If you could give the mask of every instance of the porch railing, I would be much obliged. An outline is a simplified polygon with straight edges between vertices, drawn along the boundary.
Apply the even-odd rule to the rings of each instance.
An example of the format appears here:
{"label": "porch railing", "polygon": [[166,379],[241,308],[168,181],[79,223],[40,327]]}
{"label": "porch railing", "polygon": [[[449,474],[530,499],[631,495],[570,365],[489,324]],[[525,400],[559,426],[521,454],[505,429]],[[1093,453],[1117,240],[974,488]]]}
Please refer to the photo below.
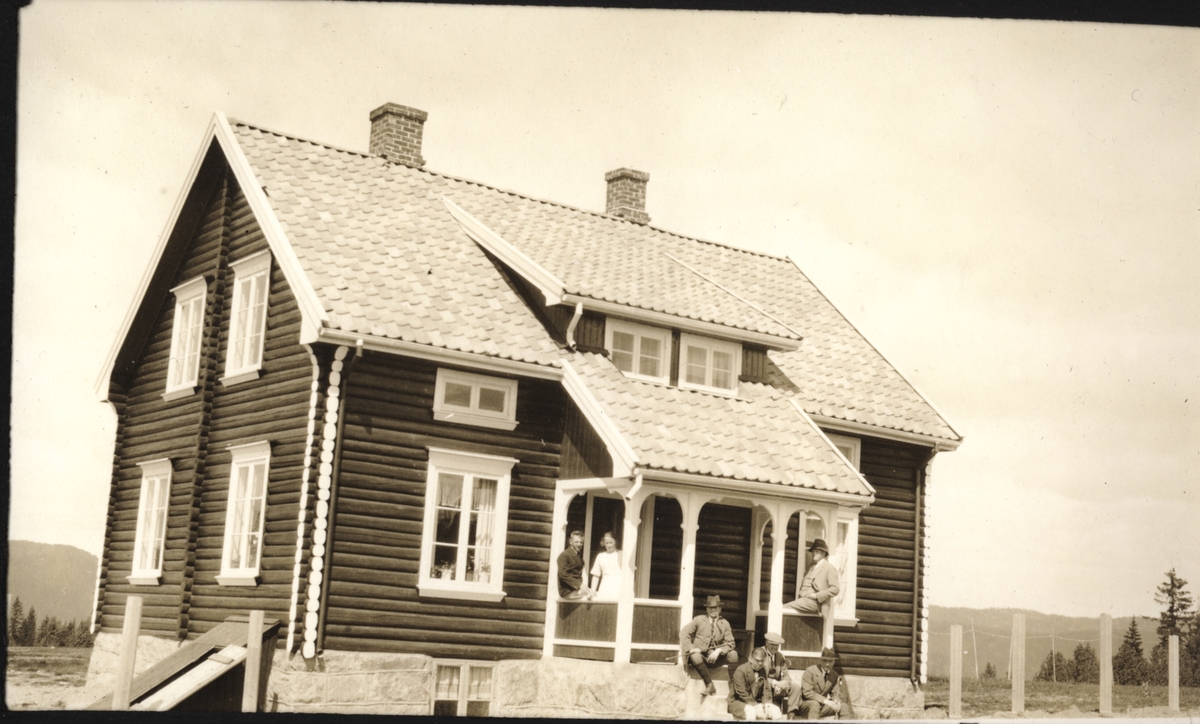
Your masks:
{"label": "porch railing", "polygon": [[[554,643],[554,656],[603,661],[613,661],[615,656],[617,624],[617,601],[567,601],[559,600],[557,604],[557,614]],[[678,663],[680,607],[679,602],[650,599],[634,599],[630,661],[637,663]]]}

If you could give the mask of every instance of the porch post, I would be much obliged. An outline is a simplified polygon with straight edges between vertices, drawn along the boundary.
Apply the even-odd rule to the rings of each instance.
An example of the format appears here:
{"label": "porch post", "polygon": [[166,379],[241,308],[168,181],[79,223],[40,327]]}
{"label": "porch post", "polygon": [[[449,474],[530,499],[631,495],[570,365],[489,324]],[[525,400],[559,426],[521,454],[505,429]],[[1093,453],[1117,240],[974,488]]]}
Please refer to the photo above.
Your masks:
{"label": "porch post", "polygon": [[557,556],[561,551],[560,547],[565,539],[567,520],[567,512],[571,501],[576,493],[562,491],[560,482],[556,487],[552,523],[548,581],[546,593],[543,657],[553,657],[558,611],[558,587]]}
{"label": "porch post", "polygon": [[782,632],[783,608],[783,595],[788,519],[783,518],[784,512],[783,505],[777,502],[766,507],[772,518],[772,539],[771,580],[768,612],[767,631]]}
{"label": "porch post", "polygon": [[[825,541],[830,550],[828,554],[830,558],[839,551],[838,536],[838,522],[837,508],[822,509],[821,514],[824,521],[825,531]],[[823,647],[833,648],[834,630],[836,618],[836,601],[831,600],[829,604],[829,616],[823,617],[823,626],[822,643]]]}
{"label": "porch post", "polygon": [[698,528],[698,516],[704,502],[697,494],[690,492],[681,494],[678,498],[682,515],[682,549],[679,592],[680,614],[679,628],[691,621],[694,607],[694,582],[696,547],[696,539]]}
{"label": "porch post", "polygon": [[616,643],[614,660],[617,664],[630,662],[636,575],[637,541],[641,507],[649,492],[643,489],[637,492],[630,498],[626,498],[622,548],[620,552],[621,576],[621,592],[618,602],[616,628]]}

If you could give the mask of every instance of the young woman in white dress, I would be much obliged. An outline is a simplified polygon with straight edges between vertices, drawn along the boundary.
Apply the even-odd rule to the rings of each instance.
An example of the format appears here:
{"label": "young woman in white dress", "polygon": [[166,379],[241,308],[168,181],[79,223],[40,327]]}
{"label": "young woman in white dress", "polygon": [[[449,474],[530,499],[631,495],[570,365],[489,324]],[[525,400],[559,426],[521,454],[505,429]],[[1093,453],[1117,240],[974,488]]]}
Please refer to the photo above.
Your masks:
{"label": "young woman in white dress", "polygon": [[616,600],[620,597],[621,581],[621,574],[619,552],[616,547],[615,538],[611,532],[606,532],[602,538],[603,551],[599,552],[595,557],[591,573],[592,588],[596,593],[595,598],[601,600]]}

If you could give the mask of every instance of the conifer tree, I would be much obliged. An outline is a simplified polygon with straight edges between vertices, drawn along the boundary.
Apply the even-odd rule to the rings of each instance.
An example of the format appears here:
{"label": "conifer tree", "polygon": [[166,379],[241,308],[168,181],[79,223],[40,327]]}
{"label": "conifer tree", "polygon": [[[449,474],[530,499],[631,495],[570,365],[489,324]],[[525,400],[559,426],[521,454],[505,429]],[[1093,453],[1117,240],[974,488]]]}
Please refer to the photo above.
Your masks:
{"label": "conifer tree", "polygon": [[1149,669],[1149,682],[1156,685],[1166,685],[1168,681],[1169,661],[1169,636],[1175,635],[1180,637],[1180,680],[1191,679],[1190,660],[1186,663],[1183,649],[1194,613],[1192,609],[1194,600],[1190,592],[1186,591],[1187,581],[1177,576],[1173,567],[1166,575],[1168,580],[1158,587],[1154,600],[1164,607],[1160,617],[1160,622],[1156,632],[1159,638],[1151,653]]}
{"label": "conifer tree", "polygon": [[24,622],[24,607],[19,597],[15,597],[10,613],[8,625],[8,641],[10,646],[24,646],[21,635],[21,629]]}
{"label": "conifer tree", "polygon": [[981,678],[988,679],[996,679],[996,670],[993,664],[989,661],[986,666]]}
{"label": "conifer tree", "polygon": [[1034,680],[1037,681],[1070,681],[1067,677],[1067,661],[1061,652],[1052,652],[1048,654]]}
{"label": "conifer tree", "polygon": [[1073,681],[1080,683],[1099,683],[1099,662],[1095,650],[1087,643],[1081,643],[1075,648],[1070,668]]}
{"label": "conifer tree", "polygon": [[1136,624],[1136,617],[1133,617],[1124,639],[1118,652],[1113,661],[1113,675],[1115,683],[1121,685],[1141,685],[1147,681],[1149,674],[1149,664],[1145,658],[1140,634]]}
{"label": "conifer tree", "polygon": [[27,615],[21,626],[21,634],[20,639],[25,646],[35,646],[36,642],[38,627],[38,621],[35,607],[31,606]]}

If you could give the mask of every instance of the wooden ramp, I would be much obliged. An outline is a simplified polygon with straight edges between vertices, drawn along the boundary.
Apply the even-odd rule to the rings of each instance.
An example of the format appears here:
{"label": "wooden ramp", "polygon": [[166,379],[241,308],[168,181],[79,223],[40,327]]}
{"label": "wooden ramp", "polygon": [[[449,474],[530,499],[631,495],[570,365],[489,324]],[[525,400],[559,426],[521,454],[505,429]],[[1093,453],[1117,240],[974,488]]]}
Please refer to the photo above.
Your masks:
{"label": "wooden ramp", "polygon": [[[131,709],[159,711],[172,709],[245,661],[248,638],[249,616],[235,615],[194,640],[190,641],[133,679],[130,690]],[[274,652],[274,641],[282,624],[278,620],[265,621],[262,627],[263,659],[268,663]],[[87,710],[110,710],[112,705],[111,692],[89,705]]]}

